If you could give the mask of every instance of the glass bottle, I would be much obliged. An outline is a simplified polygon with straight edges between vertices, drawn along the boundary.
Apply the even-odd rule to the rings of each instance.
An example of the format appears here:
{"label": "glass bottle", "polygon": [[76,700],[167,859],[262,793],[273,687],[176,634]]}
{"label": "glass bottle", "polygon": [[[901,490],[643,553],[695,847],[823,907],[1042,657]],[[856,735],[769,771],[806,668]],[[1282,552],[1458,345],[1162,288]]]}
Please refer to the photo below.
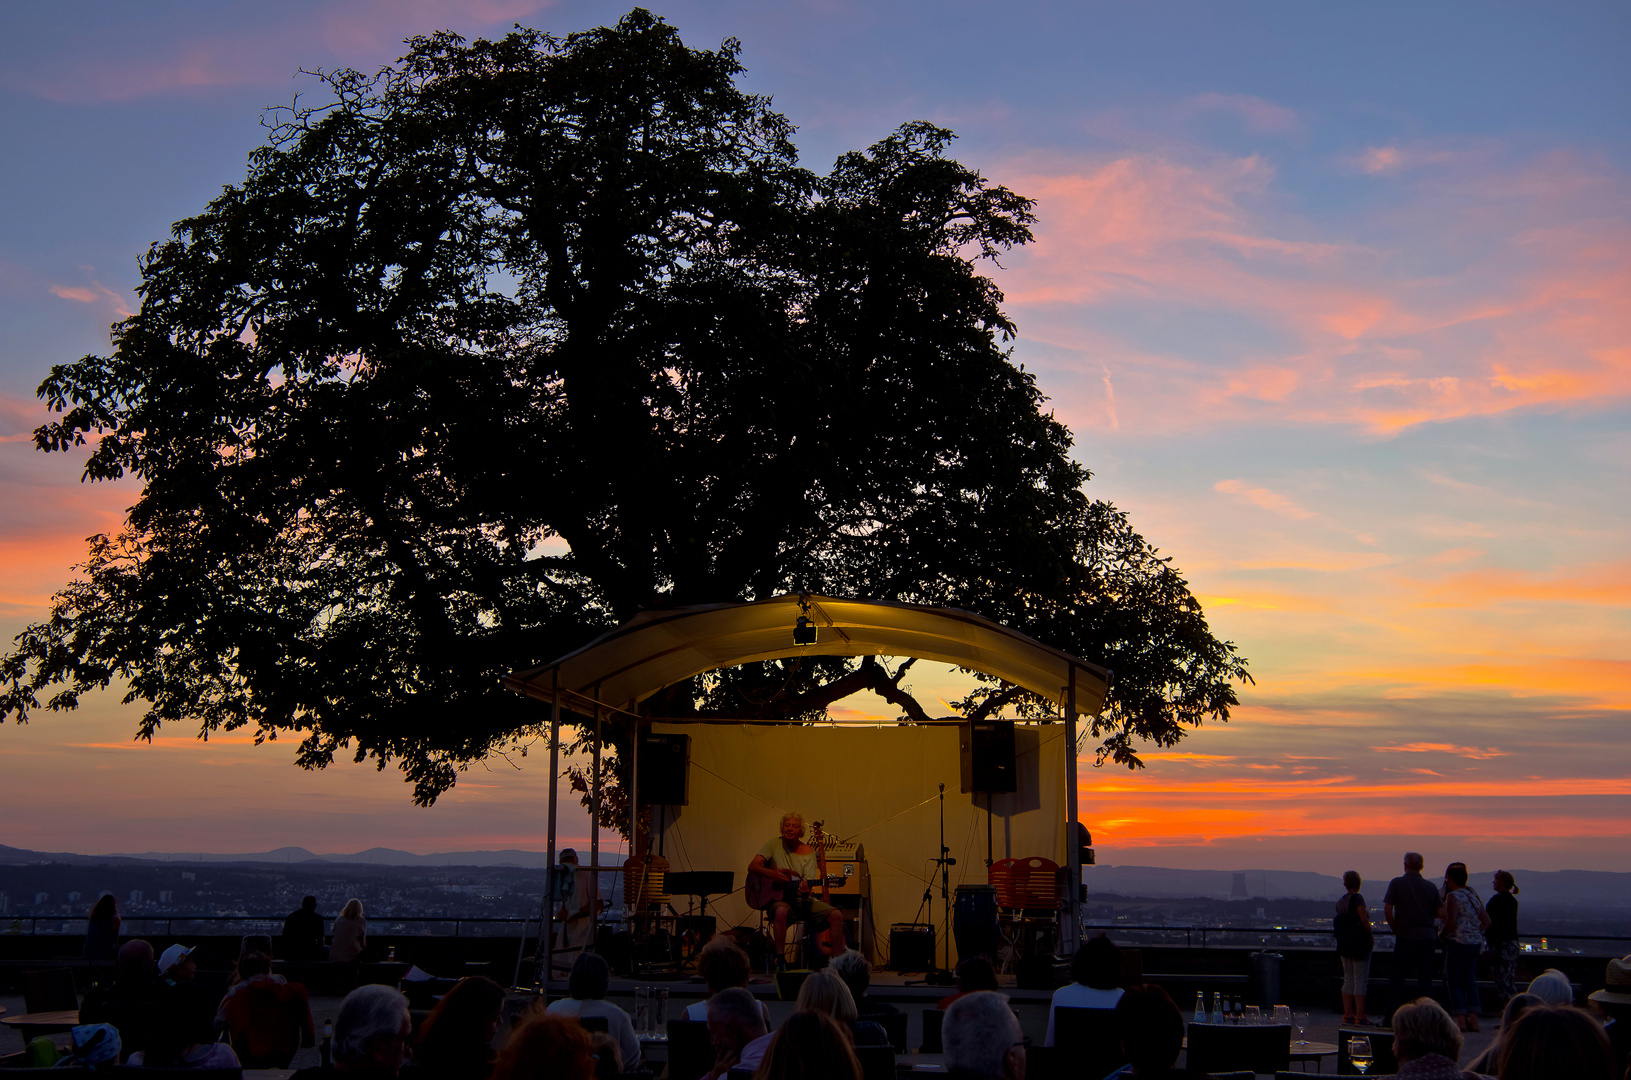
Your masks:
{"label": "glass bottle", "polygon": [[1201,1024],[1207,1022],[1207,1017],[1205,1005],[1205,995],[1204,991],[1197,991],[1193,1020],[1194,1023]]}

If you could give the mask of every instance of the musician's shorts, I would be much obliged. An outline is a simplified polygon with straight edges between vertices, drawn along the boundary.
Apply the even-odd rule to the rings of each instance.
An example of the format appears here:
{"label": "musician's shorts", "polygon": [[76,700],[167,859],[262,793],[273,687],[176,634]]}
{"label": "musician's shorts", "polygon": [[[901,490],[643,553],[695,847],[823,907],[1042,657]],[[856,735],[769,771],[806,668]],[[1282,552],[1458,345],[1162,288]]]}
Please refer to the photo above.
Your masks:
{"label": "musician's shorts", "polygon": [[[827,921],[830,912],[834,910],[832,906],[813,896],[803,896],[798,902],[789,904],[791,918],[806,922]],[[775,902],[766,909],[768,913],[773,915],[776,906]]]}

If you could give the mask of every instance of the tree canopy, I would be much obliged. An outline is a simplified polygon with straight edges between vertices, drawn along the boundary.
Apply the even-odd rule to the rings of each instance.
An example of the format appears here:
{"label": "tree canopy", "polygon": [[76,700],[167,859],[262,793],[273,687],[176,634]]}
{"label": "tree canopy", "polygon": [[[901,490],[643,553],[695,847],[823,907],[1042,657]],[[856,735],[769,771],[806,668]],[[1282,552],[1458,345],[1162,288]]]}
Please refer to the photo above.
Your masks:
{"label": "tree canopy", "polygon": [[[425,805],[454,784],[459,767],[500,749],[539,721],[535,705],[499,688],[500,675],[564,653],[645,607],[760,598],[796,589],[968,608],[1115,670],[1110,702],[1093,730],[1101,758],[1137,767],[1140,741],[1168,746],[1204,719],[1227,720],[1246,662],[1213,635],[1181,576],[1111,505],[1088,498],[1067,430],[1005,347],[1016,331],[981,263],[1030,240],[1034,204],[947,156],[952,132],[917,121],[819,175],[798,165],[789,121],[740,87],[739,44],[693,50],[662,20],[636,9],[617,24],[560,38],[521,28],[498,41],[416,38],[402,61],[375,74],[324,73],[324,102],[274,111],[246,175],[144,256],[139,311],[114,327],[111,352],[54,367],[38,391],[58,417],[34,433],[42,451],[88,449],[86,480],[138,475],[143,489],[119,534],[95,537],[77,576],[0,663],[0,716],[74,707],[82,694],[121,681],[146,708],[139,736],[169,722],[300,738],[298,763],[320,768],[340,752],[400,767]],[[816,716],[845,689],[872,687],[918,719],[922,710],[877,663],[835,660],[738,668],[673,688],[658,704],[670,714]],[[1029,707],[1014,688],[988,685],[960,705],[968,713]]]}

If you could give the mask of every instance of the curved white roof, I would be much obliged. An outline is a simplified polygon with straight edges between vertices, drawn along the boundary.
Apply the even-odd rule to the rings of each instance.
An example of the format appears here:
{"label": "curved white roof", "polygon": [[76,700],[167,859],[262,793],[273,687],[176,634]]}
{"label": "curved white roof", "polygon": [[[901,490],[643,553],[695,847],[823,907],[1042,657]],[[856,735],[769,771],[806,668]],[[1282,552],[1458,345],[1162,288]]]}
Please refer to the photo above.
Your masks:
{"label": "curved white roof", "polygon": [[855,657],[873,655],[916,657],[973,669],[1019,685],[1063,707],[1074,680],[1076,713],[1097,714],[1109,688],[1110,672],[968,611],[898,603],[809,595],[810,613],[819,630],[815,645],[795,646],[791,633],[800,609],[797,593],[749,603],[703,605],[643,612],[583,647],[555,661],[504,677],[506,687],[545,701],[552,701],[558,684],[562,703],[595,701],[624,711],[674,682],[712,670],[753,662],[810,654]]}

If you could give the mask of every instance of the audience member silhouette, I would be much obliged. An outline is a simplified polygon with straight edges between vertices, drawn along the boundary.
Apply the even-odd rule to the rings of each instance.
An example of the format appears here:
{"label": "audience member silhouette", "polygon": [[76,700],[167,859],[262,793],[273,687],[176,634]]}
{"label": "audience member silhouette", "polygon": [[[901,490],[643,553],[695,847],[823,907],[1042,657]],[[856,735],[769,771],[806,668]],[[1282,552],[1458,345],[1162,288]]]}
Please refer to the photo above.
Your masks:
{"label": "audience member silhouette", "polygon": [[851,992],[844,982],[829,970],[815,972],[805,979],[798,993],[796,1007],[797,1011],[815,1011],[827,1014],[846,1028],[854,1045],[889,1045],[888,1035],[879,1023],[860,1019]]}
{"label": "audience member silhouette", "polygon": [[1490,922],[1482,901],[1468,885],[1468,870],[1463,862],[1453,862],[1447,868],[1444,881],[1444,898],[1440,913],[1443,919],[1446,956],[1445,982],[1450,1011],[1462,1031],[1479,1032],[1478,1014],[1481,1008],[1476,969],[1478,957],[1484,946],[1484,927]]}
{"label": "audience member silhouette", "polygon": [[203,1031],[206,1041],[213,1030],[219,998],[196,982],[197,965],[193,957],[194,949],[175,943],[164,951],[157,964],[158,972],[157,985],[166,1011],[186,1014],[182,1022],[184,1028],[189,1032]]}
{"label": "audience member silhouette", "polygon": [[870,998],[868,994],[872,967],[864,954],[854,949],[849,949],[830,960],[828,970],[844,982],[852,995],[858,1016],[864,1020],[884,1015],[896,1014],[900,1011],[893,1005]]}
{"label": "audience member silhouette", "polygon": [[493,1080],[593,1080],[595,1073],[592,1038],[579,1023],[570,1018],[539,1011],[532,1014],[517,1026],[498,1055],[491,1076]]}
{"label": "audience member silhouette", "polygon": [[1097,1008],[1110,1009],[1115,1007],[1124,992],[1118,987],[1121,980],[1122,953],[1104,934],[1099,934],[1082,945],[1072,957],[1071,966],[1073,982],[1054,992],[1043,1046],[1055,1046],[1055,1010],[1060,1007]]}
{"label": "audience member silhouette", "polygon": [[230,1045],[213,1041],[212,1011],[206,1003],[203,1007],[160,1008],[150,1029],[147,1048],[131,1052],[127,1064],[132,1066],[169,1069],[237,1069],[243,1066]]}
{"label": "audience member silhouette", "polygon": [[964,994],[980,991],[995,991],[1000,989],[995,969],[989,959],[982,956],[975,956],[961,960],[957,966],[954,977],[954,985],[956,992],[939,1000],[936,1008],[943,1011]]}
{"label": "audience member silhouette", "polygon": [[386,1080],[398,1076],[404,1061],[412,1029],[409,1007],[405,996],[388,985],[369,984],[352,990],[342,1001],[334,1022],[330,1066],[302,1069],[292,1074],[290,1080],[321,1080],[334,1073],[345,1073],[348,1080]]}
{"label": "audience member silhouette", "polygon": [[98,962],[115,961],[119,946],[118,941],[121,922],[115,899],[111,894],[102,894],[89,913],[82,957],[87,961]]}
{"label": "audience member silhouette", "polygon": [[616,1080],[623,1072],[621,1051],[616,1040],[607,1032],[590,1032],[596,1080]]}
{"label": "audience member silhouette", "polygon": [[1588,1012],[1570,1005],[1553,1006],[1537,1005],[1523,1012],[1502,1039],[1498,1073],[1500,1080],[1549,1080],[1566,1077],[1570,1080],[1616,1080],[1615,1058],[1602,1024]]}
{"label": "audience member silhouette", "polygon": [[1153,985],[1130,987],[1115,1006],[1116,1020],[1121,1035],[1123,1052],[1127,1058],[1132,1074],[1144,1080],[1148,1078],[1176,1079],[1190,1075],[1173,1068],[1183,1044],[1184,1022],[1181,1012],[1164,989]]}
{"label": "audience member silhouette", "polygon": [[1517,993],[1515,978],[1519,947],[1517,921],[1519,905],[1516,896],[1520,891],[1511,872],[1504,870],[1494,872],[1492,883],[1495,893],[1485,906],[1491,921],[1484,934],[1492,959],[1492,974],[1498,999],[1503,1005]]}
{"label": "audience member silhouette", "polygon": [[1417,997],[1426,997],[1431,993],[1437,933],[1435,922],[1439,904],[1438,890],[1423,878],[1424,859],[1418,852],[1405,853],[1403,862],[1404,874],[1391,880],[1384,897],[1384,915],[1396,938],[1389,984],[1389,1004],[1396,1006],[1404,1000],[1404,988],[1407,977],[1415,976]]}
{"label": "audience member silhouette", "polygon": [[492,1042],[501,1024],[504,991],[496,982],[476,975],[459,980],[442,998],[421,1025],[415,1046],[414,1063],[421,1071],[452,1080],[480,1080],[490,1073],[494,1056]]}
{"label": "audience member silhouette", "polygon": [[1485,1050],[1466,1065],[1469,1071],[1484,1074],[1494,1074],[1498,1068],[1502,1040],[1510,1032],[1518,1017],[1529,1008],[1545,1004],[1538,996],[1527,993],[1519,993],[1510,998],[1504,1008],[1495,1037]]}
{"label": "audience member silhouette", "polygon": [[718,1080],[736,1067],[752,1070],[759,1068],[772,1037],[762,1004],[745,988],[734,987],[721,990],[708,1000],[707,1028],[716,1056],[715,1063],[705,1080]]}
{"label": "audience member silhouette", "polygon": [[1533,979],[1527,988],[1527,992],[1540,998],[1548,1005],[1573,1005],[1575,995],[1571,981],[1566,974],[1555,968],[1549,968]]}
{"label": "audience member silhouette", "polygon": [[861,1080],[862,1070],[847,1032],[830,1016],[817,1012],[796,1012],[786,1020],[769,1041],[763,1060],[753,1074],[754,1080]]}
{"label": "audience member silhouette", "polygon": [[1423,997],[1399,1007],[1393,1015],[1394,1053],[1398,1063],[1397,1080],[1478,1080],[1477,1074],[1466,1072],[1457,1064],[1464,1041],[1463,1033],[1450,1013],[1431,998]]}
{"label": "audience member silhouette", "polygon": [[317,910],[317,897],[308,895],[303,898],[301,907],[287,916],[283,924],[281,936],[281,947],[283,959],[290,962],[303,963],[318,961],[324,959],[324,920]]}
{"label": "audience member silhouette", "polygon": [[334,922],[329,959],[336,962],[355,962],[360,958],[367,945],[367,924],[360,899],[352,898],[346,904]]}
{"label": "audience member silhouette", "polygon": [[618,1041],[627,1068],[634,1068],[641,1059],[640,1046],[630,1018],[621,1008],[604,1000],[610,984],[610,969],[605,959],[596,953],[583,953],[575,960],[568,979],[568,997],[551,1003],[547,1011],[553,1015],[571,1017],[603,1017],[607,1020],[608,1030]]}
{"label": "audience member silhouette", "polygon": [[1360,891],[1362,880],[1358,872],[1350,870],[1342,875],[1346,894],[1337,902],[1333,923],[1343,978],[1341,993],[1345,1023],[1369,1024],[1366,1007],[1370,962],[1374,941],[1369,925],[1370,912]]}
{"label": "audience member silhouette", "polygon": [[154,954],[150,944],[143,939],[131,939],[119,947],[116,958],[115,979],[108,986],[91,989],[83,999],[79,1014],[81,1024],[109,1023],[120,1032],[121,1059],[148,1047],[153,1028],[162,1009],[160,989],[154,970]]}
{"label": "audience member silhouette", "polygon": [[247,1069],[287,1069],[299,1047],[315,1045],[314,1028],[305,986],[270,974],[271,959],[267,954],[255,952],[241,958],[237,970],[241,980],[229,989],[220,1006],[219,1015],[228,1030],[232,1046]]}
{"label": "audience member silhouette", "polygon": [[[747,986],[751,976],[751,963],[747,953],[725,934],[717,934],[702,947],[697,956],[697,969],[708,989],[708,998],[688,1005],[684,1013],[687,1020],[706,1023],[708,1017],[708,1001],[716,994],[724,989]],[[761,1004],[767,1029],[770,1023],[768,1009]]]}
{"label": "audience member silhouette", "polygon": [[1024,1080],[1026,1064],[1024,1042],[1019,1023],[1005,995],[990,991],[977,991],[962,996],[948,1008],[944,1020],[942,1037],[947,1075],[955,1080]]}

